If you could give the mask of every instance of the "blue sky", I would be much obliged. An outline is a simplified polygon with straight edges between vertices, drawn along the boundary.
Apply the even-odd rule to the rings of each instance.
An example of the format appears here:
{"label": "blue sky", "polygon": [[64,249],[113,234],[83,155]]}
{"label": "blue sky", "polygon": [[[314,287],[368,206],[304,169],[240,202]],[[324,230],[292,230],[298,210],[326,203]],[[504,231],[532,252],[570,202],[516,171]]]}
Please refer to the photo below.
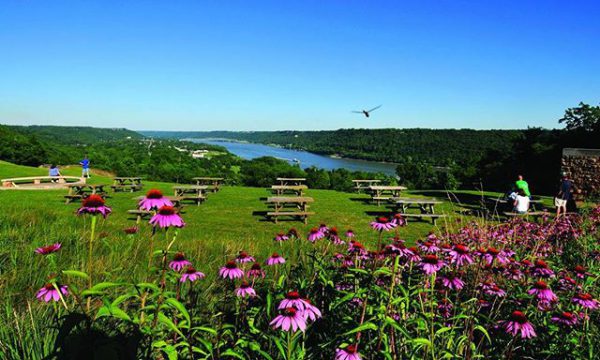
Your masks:
{"label": "blue sky", "polygon": [[[564,110],[581,102],[600,103],[600,1],[590,1],[253,1],[3,1],[0,7],[0,123],[21,124],[83,125],[154,130],[239,130],[328,129],[356,127],[516,128],[531,126],[555,127]],[[350,111],[374,107],[383,104],[369,120]]]}

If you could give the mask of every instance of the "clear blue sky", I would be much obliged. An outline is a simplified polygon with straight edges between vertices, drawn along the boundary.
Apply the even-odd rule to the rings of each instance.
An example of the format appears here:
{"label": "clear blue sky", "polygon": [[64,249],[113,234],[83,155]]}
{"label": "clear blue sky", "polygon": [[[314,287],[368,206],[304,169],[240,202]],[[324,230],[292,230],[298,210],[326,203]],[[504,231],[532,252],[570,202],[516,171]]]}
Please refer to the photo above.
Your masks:
{"label": "clear blue sky", "polygon": [[[159,1],[4,1],[0,7],[0,123],[83,125],[161,130],[219,130],[332,129],[346,127],[523,128],[527,126],[555,127],[565,108],[582,102],[600,103],[600,1],[459,1]],[[369,120],[349,111],[384,104]]]}

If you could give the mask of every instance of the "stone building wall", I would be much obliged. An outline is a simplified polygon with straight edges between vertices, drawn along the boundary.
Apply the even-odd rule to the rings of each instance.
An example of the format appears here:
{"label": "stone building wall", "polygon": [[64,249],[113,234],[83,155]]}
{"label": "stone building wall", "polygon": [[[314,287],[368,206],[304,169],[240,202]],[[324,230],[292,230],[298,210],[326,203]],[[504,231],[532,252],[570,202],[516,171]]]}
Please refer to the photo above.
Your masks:
{"label": "stone building wall", "polygon": [[600,195],[600,149],[591,149],[563,148],[561,168],[562,172],[568,174],[573,182],[577,190],[578,198],[586,198],[590,196],[596,197]]}

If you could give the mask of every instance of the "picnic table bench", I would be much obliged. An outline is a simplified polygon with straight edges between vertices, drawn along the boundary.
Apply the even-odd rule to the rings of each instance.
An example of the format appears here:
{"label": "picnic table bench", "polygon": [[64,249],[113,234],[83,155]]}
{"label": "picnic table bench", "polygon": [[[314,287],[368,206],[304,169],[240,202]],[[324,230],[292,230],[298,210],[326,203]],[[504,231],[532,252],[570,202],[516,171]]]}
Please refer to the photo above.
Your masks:
{"label": "picnic table bench", "polygon": [[306,183],[306,178],[287,178],[279,177],[275,179],[279,182],[280,182],[280,185],[304,185],[305,181]]}
{"label": "picnic table bench", "polygon": [[[273,219],[275,223],[278,223],[278,218],[284,216],[299,218],[306,224],[308,216],[314,215],[314,212],[309,212],[308,210],[310,202],[311,204],[315,200],[311,197],[283,197],[280,196],[276,197],[271,197],[267,198],[267,203],[274,205],[274,211],[269,211],[266,215],[268,219]],[[296,207],[295,211],[284,210],[284,208],[291,206]]]}
{"label": "picnic table bench", "polygon": [[128,191],[132,192],[141,190],[143,186],[141,177],[114,177],[113,180],[113,184],[111,187],[114,192],[121,191]]}
{"label": "picnic table bench", "polygon": [[206,200],[205,192],[209,187],[205,185],[180,185],[178,186],[173,186],[174,196],[180,198],[180,201],[193,201],[199,206],[202,202]]}
{"label": "picnic table bench", "polygon": [[214,192],[215,192],[219,191],[221,183],[225,180],[221,177],[195,177],[191,179],[194,180],[198,186],[207,186]]}
{"label": "picnic table bench", "polygon": [[540,218],[552,216],[552,214],[546,211],[531,211],[524,213],[510,212],[506,211],[508,212],[503,212],[503,215],[507,218],[516,218],[520,217],[524,218],[528,218],[530,217],[536,220]]}
{"label": "picnic table bench", "polygon": [[304,195],[304,191],[308,189],[309,188],[305,185],[273,185],[272,184],[271,189],[276,195],[280,196],[286,193],[292,193],[298,196],[302,196]]}
{"label": "picnic table bench", "polygon": [[103,189],[108,185],[104,184],[94,184],[76,183],[68,184],[69,191],[67,195],[65,195],[65,204],[68,204],[76,200],[80,200],[85,198],[91,194],[97,194],[105,198],[108,196],[107,192]]}
{"label": "picnic table bench", "polygon": [[379,207],[382,201],[387,201],[392,198],[396,198],[400,197],[400,192],[408,189],[403,186],[389,186],[373,185],[368,188],[372,194],[372,201],[376,202]]}
{"label": "picnic table bench", "polygon": [[86,178],[82,178],[71,176],[34,176],[30,177],[9,178],[0,180],[3,188],[31,188],[31,185],[40,185],[44,183],[55,183],[59,184],[78,183],[85,183]]}
{"label": "picnic table bench", "polygon": [[[431,219],[434,226],[436,224],[436,220],[442,217],[445,217],[445,215],[435,213],[435,205],[441,204],[443,202],[436,199],[416,198],[392,198],[391,201],[395,203],[395,208],[399,210],[399,214],[406,218],[427,219]],[[420,213],[408,213],[408,209],[415,208],[420,210]]]}
{"label": "picnic table bench", "polygon": [[351,181],[355,184],[355,189],[359,194],[362,190],[366,190],[375,185],[381,182],[381,180],[375,179],[356,179]]}

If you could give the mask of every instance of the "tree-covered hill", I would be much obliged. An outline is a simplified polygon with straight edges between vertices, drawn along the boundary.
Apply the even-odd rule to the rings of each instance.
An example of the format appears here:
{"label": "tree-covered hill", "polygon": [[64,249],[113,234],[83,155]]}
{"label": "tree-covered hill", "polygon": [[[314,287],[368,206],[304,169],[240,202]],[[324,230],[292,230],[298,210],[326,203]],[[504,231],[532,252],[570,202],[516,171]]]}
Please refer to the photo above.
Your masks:
{"label": "tree-covered hill", "polygon": [[144,136],[134,131],[122,128],[103,128],[76,126],[41,126],[36,125],[32,126],[6,126],[15,132],[23,134],[33,135],[40,139],[56,142],[61,144],[78,145],[94,144],[94,143],[128,139],[140,139]]}

